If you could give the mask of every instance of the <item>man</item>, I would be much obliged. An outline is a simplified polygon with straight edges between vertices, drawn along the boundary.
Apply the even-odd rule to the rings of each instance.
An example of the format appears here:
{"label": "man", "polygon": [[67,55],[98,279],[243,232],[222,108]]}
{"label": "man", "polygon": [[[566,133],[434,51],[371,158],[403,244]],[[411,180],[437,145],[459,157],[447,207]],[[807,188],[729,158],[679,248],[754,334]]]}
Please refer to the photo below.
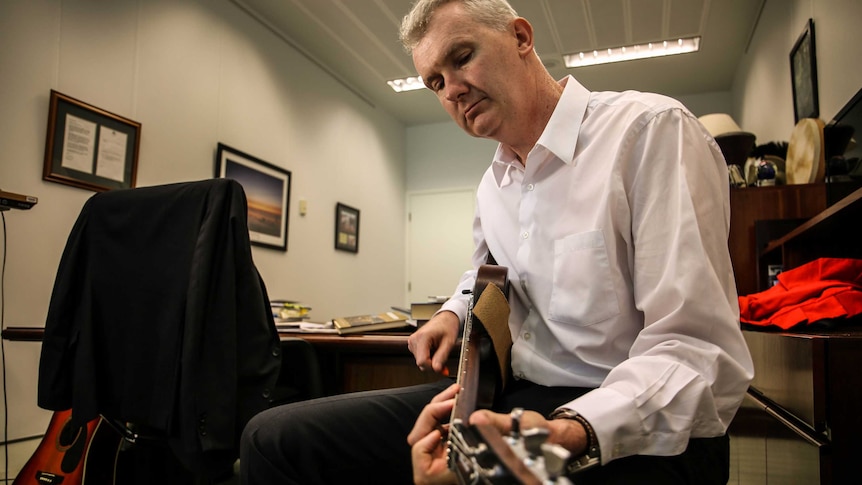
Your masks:
{"label": "man", "polygon": [[[419,0],[402,24],[402,38],[421,77],[455,121],[470,135],[494,139],[501,143],[478,188],[473,264],[478,268],[490,254],[509,270],[513,381],[491,410],[474,413],[470,423],[489,423],[508,433],[513,407],[523,407],[522,427],[547,427],[550,442],[560,444],[578,457],[590,448],[600,465],[579,473],[577,483],[725,483],[728,478],[728,442],[725,433],[753,374],[751,360],[739,329],[737,299],[727,245],[729,210],[726,165],[714,140],[681,104],[665,97],[639,93],[591,93],[569,76],[558,83],[549,75],[534,50],[532,27],[503,0]],[[339,397],[271,410],[258,416],[245,431],[241,461],[244,479],[270,479],[274,483],[334,483],[338,480],[373,483],[404,483],[410,480],[398,442],[405,434],[412,449],[412,477],[415,483],[450,483],[439,425],[448,419],[458,387],[441,384]],[[476,270],[465,273],[454,295],[438,314],[408,339],[418,367],[442,372],[466,314],[467,301],[460,291],[474,287]],[[347,474],[339,476],[330,470],[340,464]]]}

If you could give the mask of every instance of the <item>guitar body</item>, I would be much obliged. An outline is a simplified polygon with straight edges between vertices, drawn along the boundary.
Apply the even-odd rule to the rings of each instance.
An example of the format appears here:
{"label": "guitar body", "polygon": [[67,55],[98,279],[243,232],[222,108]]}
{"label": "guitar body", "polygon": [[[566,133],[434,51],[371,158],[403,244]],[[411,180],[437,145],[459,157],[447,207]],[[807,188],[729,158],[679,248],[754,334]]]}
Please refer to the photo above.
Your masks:
{"label": "guitar body", "polygon": [[85,459],[90,441],[99,419],[93,420],[80,427],[71,424],[71,410],[54,412],[45,435],[34,453],[24,466],[14,481],[12,485],[53,485],[62,483],[64,485],[81,485],[82,481]]}

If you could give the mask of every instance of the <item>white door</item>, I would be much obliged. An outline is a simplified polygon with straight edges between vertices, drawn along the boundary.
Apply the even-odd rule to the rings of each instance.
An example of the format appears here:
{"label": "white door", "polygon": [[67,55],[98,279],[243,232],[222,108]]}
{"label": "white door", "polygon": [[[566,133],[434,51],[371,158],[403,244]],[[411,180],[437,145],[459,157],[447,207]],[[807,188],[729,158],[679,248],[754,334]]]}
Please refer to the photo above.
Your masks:
{"label": "white door", "polygon": [[417,192],[408,194],[408,236],[407,263],[408,303],[427,301],[429,296],[450,296],[454,290],[462,273],[470,268],[473,249],[472,234],[472,225],[475,203],[475,189],[461,189],[437,192]]}

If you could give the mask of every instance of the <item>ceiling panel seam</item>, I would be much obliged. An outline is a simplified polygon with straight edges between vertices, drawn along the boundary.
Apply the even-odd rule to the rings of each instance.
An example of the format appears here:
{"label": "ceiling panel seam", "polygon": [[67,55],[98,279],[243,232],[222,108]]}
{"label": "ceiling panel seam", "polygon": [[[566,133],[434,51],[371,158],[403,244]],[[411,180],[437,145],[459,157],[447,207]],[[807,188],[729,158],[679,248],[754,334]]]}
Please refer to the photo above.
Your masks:
{"label": "ceiling panel seam", "polygon": [[[623,12],[623,22],[625,37],[625,45],[629,45],[633,44],[633,27],[631,5],[631,0],[622,0],[623,6],[622,10]],[[617,45],[612,47],[618,47]]]}
{"label": "ceiling panel seam", "polygon": [[354,94],[371,107],[376,108],[375,103],[367,96],[359,90],[320,60],[291,37],[277,27],[255,10],[246,4],[241,0],[230,0],[248,15],[262,25],[313,64],[329,75],[337,82]]}
{"label": "ceiling panel seam", "polygon": [[590,4],[590,0],[583,0],[581,3],[584,14],[586,28],[589,41],[591,48],[595,50],[598,44],[591,11],[589,4]]}
{"label": "ceiling panel seam", "polygon": [[549,5],[547,0],[542,0],[541,7],[543,11],[548,25],[550,30],[550,36],[555,46],[556,52],[559,53],[563,51],[562,42],[560,36]]}
{"label": "ceiling panel seam", "polygon": [[[392,51],[385,45],[381,43],[379,38],[351,11],[346,7],[342,1],[338,0],[333,0],[335,5],[341,10],[344,15],[350,19],[363,34],[379,49],[402,71],[410,71],[411,67],[406,64],[403,60],[393,55]],[[381,81],[386,81],[385,77],[369,65],[367,66],[376,74]],[[343,45],[348,45],[340,37],[336,35],[337,40]]]}

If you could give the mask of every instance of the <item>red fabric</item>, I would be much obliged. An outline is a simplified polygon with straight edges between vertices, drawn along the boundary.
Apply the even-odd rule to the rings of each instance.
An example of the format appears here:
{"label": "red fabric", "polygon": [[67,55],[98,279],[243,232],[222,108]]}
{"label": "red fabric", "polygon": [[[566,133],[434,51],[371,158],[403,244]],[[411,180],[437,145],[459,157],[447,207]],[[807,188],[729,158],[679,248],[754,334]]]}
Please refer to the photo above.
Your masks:
{"label": "red fabric", "polygon": [[762,292],[739,297],[741,322],[764,326],[774,325],[786,330],[801,323],[810,323],[825,319],[851,317],[862,313],[862,260],[853,259],[821,258],[777,275],[778,284]]}

